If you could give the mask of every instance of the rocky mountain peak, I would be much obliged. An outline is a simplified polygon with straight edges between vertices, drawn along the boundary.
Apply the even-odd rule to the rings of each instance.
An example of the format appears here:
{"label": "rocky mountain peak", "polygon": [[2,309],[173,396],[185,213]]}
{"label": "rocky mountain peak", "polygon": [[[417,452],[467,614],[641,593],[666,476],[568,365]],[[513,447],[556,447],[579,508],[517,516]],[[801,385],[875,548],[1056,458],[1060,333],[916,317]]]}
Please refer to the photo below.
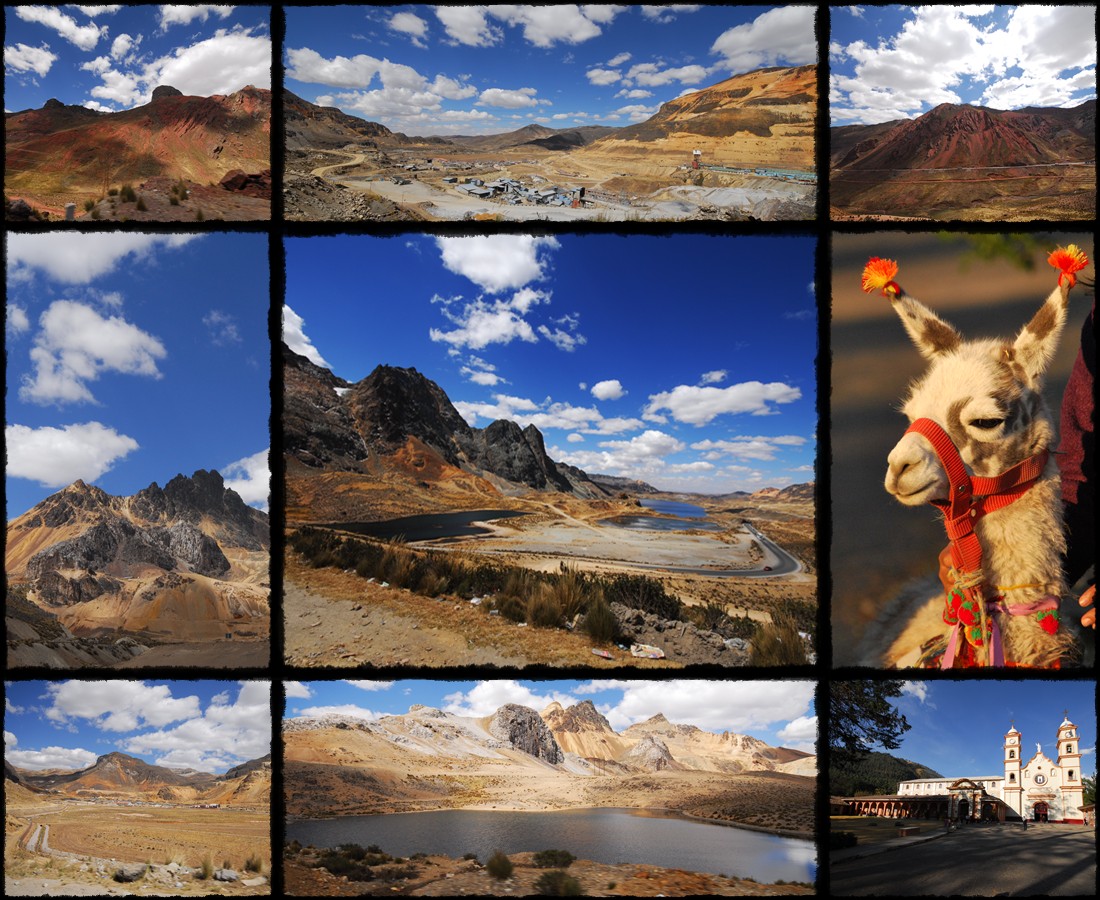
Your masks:
{"label": "rocky mountain peak", "polygon": [[535,710],[516,704],[507,704],[495,712],[490,718],[487,730],[495,737],[510,744],[516,749],[555,765],[564,761],[564,754],[547,725]]}
{"label": "rocky mountain peak", "polygon": [[622,761],[627,764],[652,772],[679,767],[664,741],[654,734],[646,734],[627,752]]}
{"label": "rocky mountain peak", "polygon": [[596,708],[591,700],[585,700],[566,709],[557,724],[554,730],[570,732],[595,731],[613,733],[613,730],[607,720]]}
{"label": "rocky mountain peak", "polygon": [[151,97],[152,101],[156,101],[168,97],[183,96],[183,92],[176,88],[168,85],[162,85],[154,88]]}

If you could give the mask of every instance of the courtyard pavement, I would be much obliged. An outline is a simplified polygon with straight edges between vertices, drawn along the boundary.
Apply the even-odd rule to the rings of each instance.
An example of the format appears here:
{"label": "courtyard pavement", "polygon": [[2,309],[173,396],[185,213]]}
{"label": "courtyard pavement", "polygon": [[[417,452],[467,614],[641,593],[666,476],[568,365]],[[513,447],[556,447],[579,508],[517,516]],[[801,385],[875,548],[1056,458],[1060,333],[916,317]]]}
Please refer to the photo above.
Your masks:
{"label": "courtyard pavement", "polygon": [[1096,836],[1094,828],[1082,826],[1044,825],[1030,826],[1026,832],[1018,825],[998,826],[969,826],[947,834],[923,835],[919,838],[893,840],[866,847],[830,853],[830,892],[837,896],[869,895],[1066,896],[1071,895],[1096,896]]}

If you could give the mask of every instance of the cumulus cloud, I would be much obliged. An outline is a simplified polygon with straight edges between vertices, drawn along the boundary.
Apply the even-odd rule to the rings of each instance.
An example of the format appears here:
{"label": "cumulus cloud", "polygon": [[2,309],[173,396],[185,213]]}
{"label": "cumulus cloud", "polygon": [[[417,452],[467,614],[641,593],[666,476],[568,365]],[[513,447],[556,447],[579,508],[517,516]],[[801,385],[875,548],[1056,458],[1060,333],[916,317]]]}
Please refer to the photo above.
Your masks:
{"label": "cumulus cloud", "polygon": [[26,22],[40,24],[54,31],[63,38],[84,51],[90,51],[95,48],[101,36],[106,36],[108,30],[107,26],[98,26],[93,23],[80,25],[71,17],[61,12],[56,6],[16,6],[14,11],[18,18]]}
{"label": "cumulus cloud", "polygon": [[18,768],[32,771],[54,769],[73,771],[85,769],[94,764],[98,758],[96,753],[80,748],[67,748],[51,746],[37,750],[5,750],[5,759]]}
{"label": "cumulus cloud", "polygon": [[573,705],[580,701],[577,697],[566,692],[552,690],[543,694],[513,680],[480,681],[469,691],[457,691],[445,696],[443,710],[456,715],[481,718],[490,715],[505,704],[516,704],[539,710],[556,701],[565,706]]}
{"label": "cumulus cloud", "polygon": [[[124,747],[128,752],[155,754],[157,765],[193,768],[202,771],[221,771],[245,761],[258,758],[271,752],[270,682],[248,681],[240,683],[235,700],[226,692],[213,697],[207,707],[175,727],[138,735],[125,741]],[[149,721],[152,725],[167,724]]]}
{"label": "cumulus cloud", "polygon": [[25,333],[30,329],[30,322],[26,312],[23,308],[10,302],[7,306],[7,315],[5,323],[6,332],[10,335],[17,335]]}
{"label": "cumulus cloud", "polygon": [[597,400],[617,400],[623,397],[627,393],[624,389],[620,381],[616,379],[611,379],[598,382],[591,388],[591,393]]}
{"label": "cumulus cloud", "polygon": [[227,464],[222,470],[226,487],[235,491],[246,504],[267,511],[270,493],[269,449],[265,449],[252,455]]}
{"label": "cumulus cloud", "polygon": [[5,730],[4,733],[4,740],[5,750],[13,748],[17,746],[18,740],[17,736],[10,732]]}
{"label": "cumulus cloud", "polygon": [[660,24],[666,24],[672,22],[678,15],[694,13],[702,7],[698,5],[683,5],[662,5],[640,6],[639,9],[644,17]]}
{"label": "cumulus cloud", "polygon": [[32,72],[41,77],[48,73],[58,56],[50,51],[47,46],[32,47],[22,43],[18,43],[13,46],[7,44],[4,48],[4,60],[5,68],[8,72],[21,73]]}
{"label": "cumulus cloud", "polygon": [[25,376],[19,394],[21,399],[39,404],[96,402],[86,383],[97,380],[104,371],[161,378],[156,362],[166,357],[167,351],[158,339],[118,316],[102,316],[90,306],[67,300],[57,300],[50,304],[39,320],[40,330],[36,335],[30,355],[34,368],[34,376]]}
{"label": "cumulus cloud", "polygon": [[[582,334],[578,333],[578,320],[572,316],[568,316],[554,322],[558,327],[551,328],[544,324],[539,326],[538,332],[559,349],[568,352],[572,352],[579,346],[587,343],[587,338]],[[565,328],[559,327],[564,324]]]}
{"label": "cumulus cloud", "polygon": [[540,104],[536,97],[538,89],[526,87],[517,89],[507,89],[493,88],[482,91],[477,102],[478,105],[484,105],[509,109],[516,109],[533,107]]}
{"label": "cumulus cloud", "polygon": [[558,249],[560,245],[556,238],[527,235],[494,235],[470,237],[435,237],[444,265],[448,270],[467,278],[489,293],[499,293],[505,290],[522,287],[543,277],[549,262],[549,251]]}
{"label": "cumulus cloud", "polygon": [[728,376],[728,370],[713,370],[707,372],[702,375],[700,380],[702,384],[714,384],[724,382]]}
{"label": "cumulus cloud", "polygon": [[607,61],[606,65],[611,67],[623,65],[632,58],[632,54],[628,52],[623,52],[618,54]]}
{"label": "cumulus cloud", "polygon": [[477,402],[455,401],[454,406],[469,424],[476,426],[479,420],[493,421],[503,419],[514,421],[523,427],[533,424],[542,431],[549,429],[558,429],[591,434],[613,435],[636,429],[644,424],[641,420],[628,418],[605,418],[596,407],[577,407],[567,403],[553,402],[550,397],[540,403],[527,399],[498,393],[493,395],[493,402]]}
{"label": "cumulus cloud", "polygon": [[284,685],[287,698],[309,699],[313,696],[312,688],[300,681],[285,681]]}
{"label": "cumulus cloud", "polygon": [[393,681],[355,680],[349,680],[345,679],[344,683],[361,690],[372,692],[385,691],[392,687],[394,683]]}
{"label": "cumulus cloud", "polygon": [[33,428],[18,424],[6,425],[5,430],[7,453],[7,472],[9,476],[29,479],[49,488],[62,487],[80,479],[91,483],[112,468],[115,463],[140,447],[136,440],[98,422],[53,427]]}
{"label": "cumulus cloud", "polygon": [[330,364],[325,360],[304,332],[305,320],[295,312],[288,305],[284,304],[282,313],[283,341],[292,351],[307,358],[316,365],[326,368],[331,368]]}
{"label": "cumulus cloud", "polygon": [[709,681],[672,679],[657,681],[597,680],[577,687],[577,694],[597,694],[610,689],[623,690],[622,699],[614,705],[596,704],[614,728],[619,730],[662,713],[674,724],[691,724],[716,732],[727,730],[741,732],[768,727],[778,722],[788,722],[809,713],[813,701],[815,684],[809,681]]}
{"label": "cumulus cloud", "polygon": [[736,26],[726,31],[715,40],[711,50],[723,57],[723,65],[731,72],[745,72],[772,65],[804,65],[814,63],[817,57],[817,44],[814,29],[816,6],[781,6],[764,12],[751,23]]}
{"label": "cumulus cloud", "polygon": [[423,48],[427,46],[424,39],[427,35],[428,23],[415,13],[407,12],[401,12],[392,15],[387,24],[391,30],[408,36],[413,44],[418,47]]}
{"label": "cumulus cloud", "polygon": [[158,251],[180,249],[201,235],[157,235],[128,233],[86,234],[54,232],[43,234],[8,234],[8,280],[26,281],[39,271],[55,281],[67,284],[86,284],[117,269],[128,256],[140,262],[155,258]]}
{"label": "cumulus cloud", "polygon": [[479,357],[472,356],[467,359],[467,365],[461,366],[460,373],[473,383],[491,387],[503,383],[508,383],[505,379],[496,373],[496,367]]}
{"label": "cumulus cloud", "polygon": [[915,116],[940,103],[976,102],[999,109],[1014,109],[1026,106],[1073,106],[1095,95],[1095,6],[1009,6],[1007,22],[1002,27],[976,21],[994,7],[964,6],[924,6],[914,8],[897,34],[884,37],[873,47],[861,39],[845,44],[835,37],[829,53],[838,63],[855,62],[852,75],[836,71],[831,77],[831,114],[834,121],[871,124]]}
{"label": "cumulus cloud", "polygon": [[378,719],[382,714],[373,711],[353,704],[316,706],[302,709],[295,718],[314,717],[320,717],[328,715],[346,716],[371,721]]}
{"label": "cumulus cloud", "polygon": [[586,71],[586,76],[590,83],[594,85],[601,86],[609,85],[621,80],[622,74],[618,71],[610,69],[596,68]]}
{"label": "cumulus cloud", "polygon": [[626,77],[629,82],[644,86],[660,86],[676,82],[683,84],[696,84],[703,80],[707,75],[709,71],[706,67],[696,64],[679,67],[661,69],[654,64],[647,63],[634,66],[629,71]]}
{"label": "cumulus cloud", "polygon": [[503,31],[489,22],[488,11],[485,7],[473,6],[434,6],[433,10],[448,36],[450,43],[479,47],[490,46],[500,41]]}
{"label": "cumulus cloud", "polygon": [[125,732],[148,726],[158,727],[197,716],[201,711],[199,698],[193,695],[179,698],[173,697],[170,686],[163,684],[147,684],[143,681],[69,681],[46,684],[50,704],[45,711],[46,718],[56,724],[63,725],[74,719],[86,720],[100,731]]}
{"label": "cumulus cloud", "polygon": [[615,98],[634,99],[644,99],[653,96],[653,92],[643,89],[623,89],[615,94]]}
{"label": "cumulus cloud", "polygon": [[231,14],[235,7],[226,5],[161,5],[159,9],[160,17],[160,30],[163,32],[173,25],[187,25],[196,20],[205,22],[212,14],[224,20]]}
{"label": "cumulus cloud", "polygon": [[108,15],[116,13],[123,8],[121,5],[85,6],[87,5],[72,5],[73,8],[79,10],[90,18],[94,18],[98,15]]}
{"label": "cumulus cloud", "polygon": [[769,461],[774,460],[781,448],[802,446],[807,442],[806,438],[795,435],[781,435],[777,436],[742,436],[727,440],[705,440],[691,444],[692,449],[706,451],[705,458],[711,460],[727,457],[742,460]]}
{"label": "cumulus cloud", "polygon": [[777,732],[777,736],[784,742],[784,746],[805,752],[812,753],[816,751],[816,742],[818,727],[817,716],[800,716],[790,722]]}
{"label": "cumulus cloud", "polygon": [[928,702],[929,687],[927,682],[919,681],[907,681],[902,683],[901,688],[901,693],[915,698],[923,705]]}
{"label": "cumulus cloud", "polygon": [[756,381],[750,381],[722,388],[681,385],[669,391],[651,395],[642,417],[650,421],[661,422],[667,420],[661,411],[666,409],[676,421],[702,426],[722,414],[736,414],[769,415],[777,412],[772,404],[783,404],[798,400],[801,396],[800,388],[776,382],[766,384]]}

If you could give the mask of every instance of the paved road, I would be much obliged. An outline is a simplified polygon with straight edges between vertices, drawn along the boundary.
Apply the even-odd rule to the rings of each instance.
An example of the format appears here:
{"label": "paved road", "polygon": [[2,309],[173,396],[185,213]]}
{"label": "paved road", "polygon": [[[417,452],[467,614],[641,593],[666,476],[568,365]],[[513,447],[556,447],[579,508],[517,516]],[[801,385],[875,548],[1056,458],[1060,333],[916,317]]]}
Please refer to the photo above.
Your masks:
{"label": "paved road", "polygon": [[838,896],[867,895],[923,895],[1040,896],[1095,895],[1096,880],[1096,839],[1094,830],[1080,826],[1031,826],[1025,833],[1019,826],[965,828],[939,839],[866,858],[830,864],[831,894]]}

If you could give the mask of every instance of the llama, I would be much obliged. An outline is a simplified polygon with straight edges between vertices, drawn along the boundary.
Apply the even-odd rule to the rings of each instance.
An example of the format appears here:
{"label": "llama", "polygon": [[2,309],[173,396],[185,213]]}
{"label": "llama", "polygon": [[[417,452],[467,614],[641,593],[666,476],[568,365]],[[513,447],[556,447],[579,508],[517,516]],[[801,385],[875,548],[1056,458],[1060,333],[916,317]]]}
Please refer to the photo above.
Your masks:
{"label": "llama", "polygon": [[[1065,549],[1058,468],[1050,453],[1055,431],[1041,394],[1043,378],[1063,330],[1074,273],[1088,263],[1083,253],[1073,246],[1052,253],[1050,263],[1062,269],[1057,287],[1013,340],[964,340],[959,332],[891,281],[898,269],[891,261],[872,259],[864,273],[864,291],[882,289],[929,368],[911,386],[902,410],[912,425],[889,454],[885,488],[898,501],[911,507],[930,502],[942,511],[951,545],[953,589],[925,600],[900,634],[877,645],[877,663],[889,666],[944,667],[994,665],[1052,668],[1075,657],[1076,644],[1066,629],[1058,629],[1058,600],[1067,592],[1061,565]],[[911,610],[914,597],[900,597],[894,605],[906,602]]]}

